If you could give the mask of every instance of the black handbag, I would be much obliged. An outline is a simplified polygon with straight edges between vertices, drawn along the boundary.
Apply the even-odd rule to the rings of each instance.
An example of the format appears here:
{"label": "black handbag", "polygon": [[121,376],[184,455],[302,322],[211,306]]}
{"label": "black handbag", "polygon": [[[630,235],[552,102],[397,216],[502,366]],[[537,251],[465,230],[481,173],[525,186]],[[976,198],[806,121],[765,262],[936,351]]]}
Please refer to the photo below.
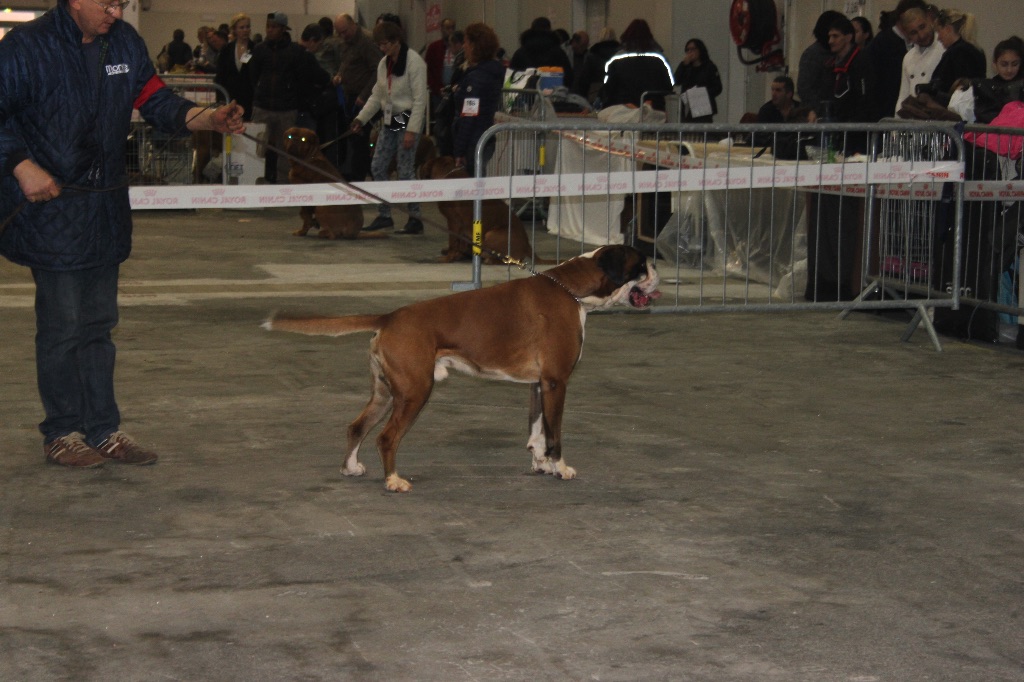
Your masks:
{"label": "black handbag", "polygon": [[390,124],[385,127],[392,131],[400,131],[405,130],[411,117],[411,110],[407,110],[393,115]]}

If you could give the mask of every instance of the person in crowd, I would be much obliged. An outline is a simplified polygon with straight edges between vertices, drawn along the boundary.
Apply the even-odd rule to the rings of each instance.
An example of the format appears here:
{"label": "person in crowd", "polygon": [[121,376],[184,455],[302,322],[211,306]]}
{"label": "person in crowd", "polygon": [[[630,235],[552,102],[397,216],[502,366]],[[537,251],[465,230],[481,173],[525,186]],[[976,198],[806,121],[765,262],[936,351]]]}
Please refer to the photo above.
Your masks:
{"label": "person in crowd", "polygon": [[672,90],[674,83],[672,70],[660,47],[655,40],[648,24],[644,19],[637,18],[631,22],[621,36],[621,48],[606,62],[604,84],[599,95],[603,107],[614,105],[640,106],[642,97],[646,94],[654,109],[664,111],[664,95]]}
{"label": "person in crowd", "polygon": [[944,105],[949,102],[949,97],[955,83],[960,79],[984,79],[987,72],[985,53],[975,44],[976,34],[976,24],[974,15],[957,9],[944,9],[938,12],[936,22],[938,39],[945,49],[931,76],[931,85],[933,89],[933,96]]}
{"label": "person in crowd", "polygon": [[776,76],[770,84],[770,100],[761,106],[757,114],[757,123],[775,124],[787,122],[795,111],[800,108],[800,102],[795,99],[795,86],[793,80],[786,76]]}
{"label": "person in crowd", "polygon": [[193,63],[203,61],[208,61],[206,54],[209,49],[207,43],[209,35],[214,30],[212,26],[204,25],[197,28],[197,43],[193,50]]}
{"label": "person in crowd", "polygon": [[563,82],[572,82],[572,67],[569,59],[562,49],[559,37],[552,29],[550,20],[545,17],[538,17],[533,20],[530,27],[520,35],[520,46],[514,53],[509,64],[510,68],[516,71],[522,71],[529,68],[552,67],[563,69]]}
{"label": "person in crowd", "polygon": [[[389,21],[382,21],[374,28],[373,39],[384,56],[379,62],[376,82],[365,105],[352,123],[351,130],[360,132],[378,112],[382,112],[382,122],[371,165],[371,172],[375,181],[388,180],[391,162],[396,161],[399,180],[412,180],[416,177],[415,158],[419,139],[425,128],[429,95],[426,80],[426,64],[417,52],[409,49],[400,26]],[[409,219],[398,234],[421,234],[423,230],[420,203],[409,203]],[[389,204],[383,202],[378,208],[378,216],[364,229],[370,231],[394,227]]]}
{"label": "person in crowd", "polygon": [[974,83],[974,111],[977,122],[987,124],[991,122],[1009,102],[1024,99],[1024,70],[1021,65],[1024,60],[1024,41],[1016,35],[999,42],[993,50],[993,76]]}
{"label": "person in crowd", "polygon": [[222,55],[218,60],[214,82],[226,90],[230,98],[238,102],[244,109],[245,120],[251,120],[253,92],[253,84],[248,71],[248,65],[252,56],[251,31],[251,19],[246,13],[239,13],[232,17],[229,25],[231,34],[234,38],[224,49]]}
{"label": "person in crowd", "polygon": [[444,18],[440,24],[440,37],[428,44],[424,52],[423,57],[427,67],[428,86],[431,100],[431,111],[435,113],[442,99],[444,87],[451,84],[456,53],[453,49],[450,39],[456,28],[456,22],[450,18]]}
{"label": "person in crowd", "polygon": [[319,67],[314,56],[292,41],[289,33],[288,18],[284,12],[274,12],[267,15],[265,41],[254,48],[249,68],[254,90],[254,102],[253,123],[266,123],[265,171],[264,178],[265,183],[287,182],[290,163],[286,156],[280,155],[271,147],[284,148],[284,130],[295,125],[300,110],[305,104],[304,95],[323,89],[331,77]]}
{"label": "person in crowd", "polygon": [[709,115],[693,116],[688,107],[683,120],[688,122],[703,123],[710,123],[717,112],[716,97],[722,93],[723,87],[720,75],[717,67],[710,59],[706,46],[702,40],[694,38],[685,43],[685,56],[678,66],[674,75],[675,83],[681,93],[685,93],[695,87],[701,87],[705,89],[710,103],[712,113]]}
{"label": "person in crowd", "polygon": [[[850,20],[843,16],[832,19],[827,36],[832,57],[829,62],[832,74],[832,85],[830,110],[834,121],[841,122],[868,122],[871,118],[866,66],[861,56],[861,52],[854,39],[854,27]],[[864,152],[866,148],[866,136],[859,133],[845,134],[842,149],[847,155],[858,152]]]}
{"label": "person in crowd", "polygon": [[[795,83],[789,76],[776,76],[770,84],[770,99],[757,111],[757,123],[774,124],[801,122],[807,122],[811,110],[803,107],[795,98]],[[797,134],[792,132],[781,132],[777,133],[755,133],[752,137],[752,147],[772,147],[773,156],[782,159],[797,159],[799,154]]]}
{"label": "person in crowd", "polygon": [[450,69],[446,65],[443,74],[444,84],[441,91],[442,95],[435,107],[433,94],[431,94],[433,135],[439,154],[450,156],[454,154],[453,145],[453,125],[456,115],[453,91],[464,73],[465,65],[464,40],[464,31],[454,30],[448,38],[449,50],[452,54],[452,61]]}
{"label": "person in crowd", "polygon": [[192,58],[192,48],[185,41],[185,33],[181,28],[173,30],[172,40],[165,48],[167,59],[165,71],[176,73],[188,71]]}
{"label": "person in crowd", "polygon": [[321,27],[318,23],[309,23],[300,35],[299,44],[308,52],[313,55],[321,68],[330,74],[336,73],[339,66],[339,57],[335,44],[326,40]]}
{"label": "person in crowd", "polygon": [[377,16],[375,23],[375,26],[380,24],[382,22],[389,22],[394,24],[403,29],[402,33],[404,40],[404,28],[403,28],[401,18],[396,14],[388,12],[384,12]]}
{"label": "person in crowd", "polygon": [[228,37],[226,32],[211,29],[207,32],[206,45],[206,49],[202,51],[199,58],[193,60],[193,71],[198,73],[215,74],[221,53],[228,43]]}
{"label": "person in crowd", "polygon": [[606,26],[598,36],[598,40],[588,49],[579,72],[574,74],[573,91],[584,98],[589,102],[593,103],[597,97],[603,84],[605,66],[608,61],[621,47],[614,29]]}
{"label": "person in crowd", "polygon": [[[505,72],[505,68],[496,58],[499,41],[494,29],[483,23],[474,23],[467,26],[464,35],[465,70],[454,90],[453,154],[457,165],[464,166],[471,177],[475,171],[475,150],[482,133],[493,124],[495,115],[499,107]],[[483,152],[485,166],[493,154],[495,141],[492,137]]]}
{"label": "person in crowd", "polygon": [[897,101],[897,112],[905,99],[916,94],[918,86],[931,84],[932,75],[944,52],[944,47],[937,37],[935,29],[936,9],[920,0],[901,0],[895,11],[902,31],[913,45],[905,55],[902,65],[901,85]]}
{"label": "person in crowd", "polygon": [[[335,30],[341,41],[339,67],[331,82],[339,89],[340,114],[339,125],[342,130],[349,128],[353,119],[369,98],[376,80],[377,68],[381,58],[380,52],[369,33],[359,26],[349,14],[339,14],[335,20]],[[370,157],[368,136],[361,133],[349,136],[339,151],[339,169],[347,181],[363,181],[370,170]]]}
{"label": "person in crowd", "polygon": [[[0,166],[6,171],[1,179],[0,212],[7,224],[0,231],[0,254],[16,264],[30,267],[35,284],[37,384],[46,418],[40,424],[46,462],[73,468],[95,468],[111,461],[137,465],[154,464],[159,457],[121,430],[121,417],[114,392],[115,354],[112,332],[118,321],[118,281],[120,264],[130,255],[132,226],[126,167],[126,146],[133,108],[149,123],[166,134],[202,130],[238,133],[244,131],[241,108],[235,102],[219,107],[201,107],[173,93],[157,76],[145,44],[133,26],[121,20],[126,3],[60,1],[43,16],[13,28],[0,42],[0,109],[5,120],[0,136]],[[109,51],[126,70],[107,75],[96,69]]]}
{"label": "person in crowd", "polygon": [[[300,111],[298,124],[315,130],[322,144],[326,145],[322,150],[333,166],[337,167],[339,163],[338,145],[335,141],[339,136],[339,106],[336,88],[328,79],[323,85],[313,87],[309,92],[303,93],[300,101],[305,104],[304,112]],[[319,66],[325,73],[332,75],[336,73],[340,65],[337,41],[325,39],[320,23],[310,23],[303,29],[299,43],[306,51],[314,56]]]}
{"label": "person in crowd", "polygon": [[[569,50],[568,54],[572,67],[572,77],[574,81],[582,71],[584,61],[589,50],[590,39],[589,34],[585,31],[581,30],[575,32],[571,37],[569,41]],[[566,87],[572,87],[572,83],[566,83]]]}
{"label": "person in crowd", "polygon": [[321,29],[325,40],[330,40],[334,35],[334,27],[332,18],[325,16],[320,18],[317,22]]}
{"label": "person in crowd", "polygon": [[874,35],[872,25],[869,19],[861,16],[851,18],[855,31],[855,44],[863,50],[872,40]]}
{"label": "person in crowd", "polygon": [[869,78],[868,87],[871,94],[872,121],[878,121],[891,116],[897,107],[902,75],[902,63],[910,45],[900,28],[894,11],[882,11],[880,14],[877,34],[862,51],[867,66]]}
{"label": "person in crowd", "polygon": [[831,98],[832,73],[827,65],[832,56],[828,45],[828,31],[832,21],[845,15],[833,10],[827,10],[819,15],[812,32],[815,40],[802,52],[799,62],[797,80],[797,94],[804,107],[812,108],[820,119],[827,120],[831,113],[825,110],[826,104]]}

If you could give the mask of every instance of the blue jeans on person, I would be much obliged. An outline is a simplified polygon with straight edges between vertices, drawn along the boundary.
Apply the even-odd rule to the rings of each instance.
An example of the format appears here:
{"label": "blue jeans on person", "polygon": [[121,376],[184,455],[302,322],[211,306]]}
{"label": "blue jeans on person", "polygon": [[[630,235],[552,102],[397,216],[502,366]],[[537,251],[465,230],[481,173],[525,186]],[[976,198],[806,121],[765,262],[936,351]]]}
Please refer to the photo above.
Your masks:
{"label": "blue jeans on person", "polygon": [[38,387],[46,418],[39,426],[46,443],[76,431],[85,434],[87,444],[97,446],[119,427],[120,416],[114,393],[115,348],[110,334],[118,321],[117,294],[119,266],[115,264],[82,270],[60,272],[32,269],[36,286],[36,358]]}
{"label": "blue jeans on person", "polygon": [[[412,180],[416,178],[415,159],[420,135],[416,134],[414,142],[409,149],[403,148],[402,144],[406,131],[402,130],[395,131],[382,126],[375,147],[371,167],[371,175],[375,181],[385,181],[389,179],[389,171],[392,160],[396,161],[397,176],[401,180]],[[410,217],[421,218],[421,203],[409,203],[408,210]],[[386,203],[381,203],[378,208],[378,212],[381,217],[391,217],[391,206]]]}

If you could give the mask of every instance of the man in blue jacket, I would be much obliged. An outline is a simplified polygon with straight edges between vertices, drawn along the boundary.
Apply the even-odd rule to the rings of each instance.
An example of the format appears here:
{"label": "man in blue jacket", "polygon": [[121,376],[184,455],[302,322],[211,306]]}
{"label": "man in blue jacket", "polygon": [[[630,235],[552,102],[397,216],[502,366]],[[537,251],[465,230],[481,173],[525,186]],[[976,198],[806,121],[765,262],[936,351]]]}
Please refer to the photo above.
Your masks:
{"label": "man in blue jacket", "polygon": [[203,108],[172,93],[156,75],[145,45],[133,27],[119,20],[129,0],[58,0],[57,6],[42,17],[11,30],[0,43],[0,255],[31,269],[36,285],[36,357],[38,384],[46,419],[40,424],[47,461],[68,467],[93,468],[111,460],[132,464],[153,464],[158,457],[122,432],[113,384],[115,348],[110,334],[118,319],[117,292],[119,265],[130,255],[132,230],[125,158],[132,109],[137,108],[146,120],[166,133],[201,130],[243,132],[242,109],[234,102],[216,109]]}

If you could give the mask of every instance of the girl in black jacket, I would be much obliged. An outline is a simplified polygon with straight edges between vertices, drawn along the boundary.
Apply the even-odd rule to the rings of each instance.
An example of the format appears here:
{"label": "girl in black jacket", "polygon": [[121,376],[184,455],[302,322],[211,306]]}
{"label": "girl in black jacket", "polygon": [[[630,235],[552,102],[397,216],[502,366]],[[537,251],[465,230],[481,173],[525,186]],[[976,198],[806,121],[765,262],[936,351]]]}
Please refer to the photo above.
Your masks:
{"label": "girl in black jacket", "polygon": [[683,121],[702,123],[710,123],[717,112],[716,97],[722,93],[723,87],[717,66],[711,61],[705,44],[699,39],[691,39],[686,43],[684,59],[678,66],[674,76],[675,82],[680,92],[684,93],[695,87],[702,87],[706,89],[711,106],[712,114],[694,117],[687,111]]}

